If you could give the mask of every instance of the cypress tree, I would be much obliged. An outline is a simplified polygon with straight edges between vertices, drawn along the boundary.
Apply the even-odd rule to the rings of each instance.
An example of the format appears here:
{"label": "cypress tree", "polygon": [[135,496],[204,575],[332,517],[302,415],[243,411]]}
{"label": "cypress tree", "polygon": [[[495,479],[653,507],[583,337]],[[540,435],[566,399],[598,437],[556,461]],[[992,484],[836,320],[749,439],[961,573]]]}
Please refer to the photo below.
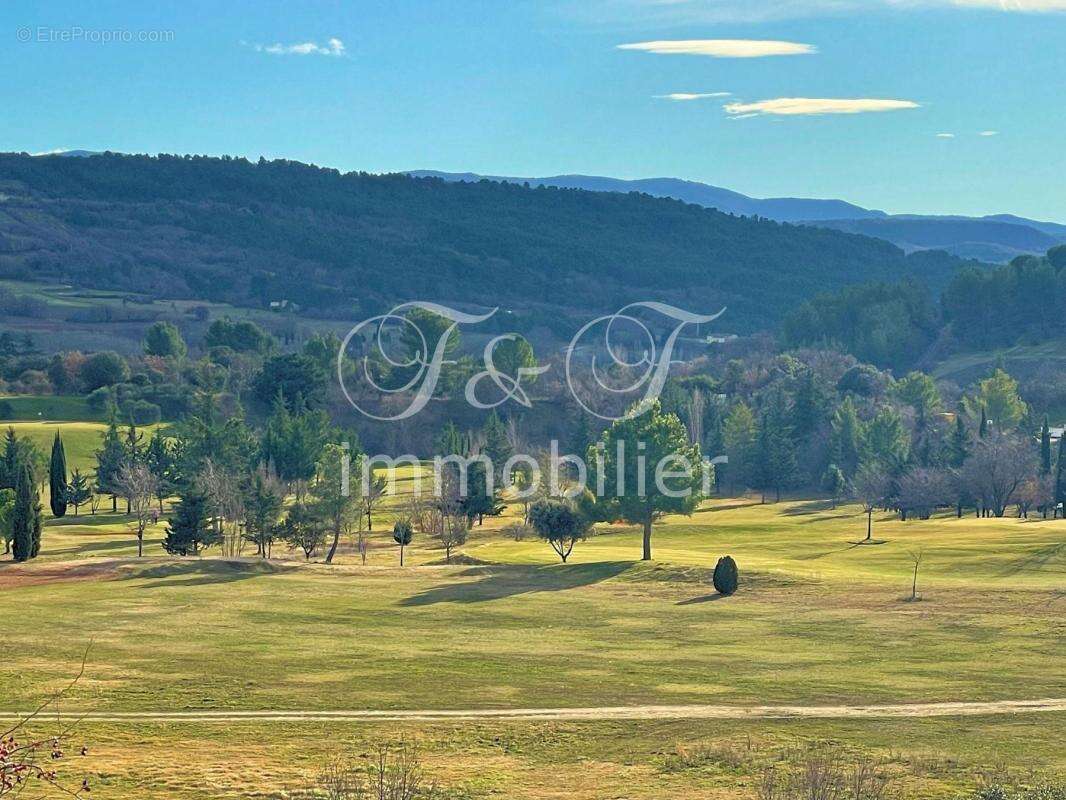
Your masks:
{"label": "cypress tree", "polygon": [[980,412],[981,417],[978,434],[979,438],[983,439],[986,438],[988,431],[988,417],[986,408],[982,405]]}
{"label": "cypress tree", "polygon": [[67,472],[64,446],[59,431],[57,430],[52,447],[49,473],[50,505],[53,516],[59,518],[65,516],[68,502],[69,487],[67,481]]}
{"label": "cypress tree", "polygon": [[1052,462],[1052,453],[1050,429],[1048,417],[1045,414],[1041,435],[1041,474],[1046,476],[1051,474]]}
{"label": "cypress tree", "polygon": [[[1066,432],[1060,437],[1057,464],[1055,500],[1056,505],[1066,503]],[[1066,505],[1063,505],[1063,516],[1066,517]]]}
{"label": "cypress tree", "polygon": [[29,467],[23,464],[17,480],[15,505],[12,514],[12,546],[14,561],[24,562],[37,556],[40,548],[41,526],[39,498]]}

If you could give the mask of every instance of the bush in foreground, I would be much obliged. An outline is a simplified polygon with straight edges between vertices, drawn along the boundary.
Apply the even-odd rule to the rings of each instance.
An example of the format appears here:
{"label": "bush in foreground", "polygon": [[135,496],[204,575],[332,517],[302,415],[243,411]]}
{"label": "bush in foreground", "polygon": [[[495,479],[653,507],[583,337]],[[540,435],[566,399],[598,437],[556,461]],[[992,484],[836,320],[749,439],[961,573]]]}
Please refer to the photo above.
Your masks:
{"label": "bush in foreground", "polygon": [[734,559],[730,556],[725,556],[718,561],[713,574],[713,584],[715,588],[720,594],[728,596],[733,594],[737,591],[739,580],[738,568]]}

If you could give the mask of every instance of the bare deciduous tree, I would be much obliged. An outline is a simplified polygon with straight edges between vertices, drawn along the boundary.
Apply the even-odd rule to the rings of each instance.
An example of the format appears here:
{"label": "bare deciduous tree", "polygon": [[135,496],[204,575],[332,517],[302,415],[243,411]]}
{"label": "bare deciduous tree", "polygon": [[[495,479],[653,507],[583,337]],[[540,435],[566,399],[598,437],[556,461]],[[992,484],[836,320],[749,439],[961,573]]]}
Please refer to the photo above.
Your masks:
{"label": "bare deciduous tree", "polygon": [[874,510],[885,505],[892,490],[892,481],[885,471],[877,467],[864,466],[855,477],[851,484],[851,493],[863,506],[868,520],[866,541],[872,541],[872,515]]}
{"label": "bare deciduous tree", "polygon": [[996,431],[975,442],[973,451],[961,469],[961,473],[973,496],[982,502],[985,508],[997,517],[1002,517],[1025,481],[1036,474],[1037,464],[1035,449],[1028,440]]}
{"label": "bare deciduous tree", "polygon": [[115,481],[115,488],[119,496],[126,500],[128,512],[133,515],[138,545],[138,557],[143,556],[143,541],[144,531],[151,522],[157,518],[153,504],[158,482],[147,466],[141,463],[122,464]]}

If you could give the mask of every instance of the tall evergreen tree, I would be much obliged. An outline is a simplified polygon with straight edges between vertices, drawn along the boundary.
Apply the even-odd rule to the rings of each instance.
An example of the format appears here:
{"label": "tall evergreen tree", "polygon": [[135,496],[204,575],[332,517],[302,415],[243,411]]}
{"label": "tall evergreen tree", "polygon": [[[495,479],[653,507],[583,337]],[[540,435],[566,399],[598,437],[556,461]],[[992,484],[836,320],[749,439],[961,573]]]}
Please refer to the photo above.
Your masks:
{"label": "tall evergreen tree", "polygon": [[51,455],[49,473],[50,507],[54,517],[59,518],[65,516],[68,503],[68,491],[66,461],[64,446],[58,429],[54,438]]}
{"label": "tall evergreen tree", "polygon": [[41,509],[38,493],[29,466],[24,464],[20,471],[16,489],[16,498],[12,516],[12,546],[14,561],[23,562],[36,557],[39,553],[41,541]]}
{"label": "tall evergreen tree", "polygon": [[834,461],[849,479],[857,473],[861,458],[861,450],[863,439],[863,427],[851,396],[846,396],[833,415],[831,431],[831,450]]}
{"label": "tall evergreen tree", "polygon": [[74,515],[78,515],[80,507],[91,499],[93,492],[88,480],[85,475],[82,474],[78,468],[75,468],[72,473],[68,488],[67,500],[69,504],[74,506]]}
{"label": "tall evergreen tree", "polygon": [[97,489],[101,493],[110,495],[112,500],[112,511],[117,511],[117,479],[125,459],[125,448],[119,433],[116,417],[112,414],[102,440],[101,449],[95,453],[97,463],[96,474]]}
{"label": "tall evergreen tree", "polygon": [[191,489],[182,495],[175,507],[173,516],[168,524],[162,545],[168,554],[182,556],[198,554],[202,549],[219,541],[220,537],[211,523],[206,496],[197,490]]}
{"label": "tall evergreen tree", "polygon": [[1066,517],[1066,431],[1059,439],[1055,496],[1055,501],[1056,505],[1063,504],[1063,516]]}
{"label": "tall evergreen tree", "polygon": [[760,417],[756,445],[756,487],[762,491],[764,502],[766,491],[775,492],[775,501],[780,501],[781,491],[789,486],[794,479],[797,471],[796,453],[791,428],[788,423],[788,410],[782,395],[775,393],[768,401]]}
{"label": "tall evergreen tree", "polygon": [[1048,416],[1045,415],[1041,432],[1041,475],[1047,476],[1051,474],[1052,466],[1052,453],[1051,436]]}
{"label": "tall evergreen tree", "polygon": [[970,439],[965,424],[964,416],[961,409],[955,415],[955,424],[948,447],[948,455],[951,467],[960,468],[966,460],[970,447]]}
{"label": "tall evergreen tree", "polygon": [[986,408],[982,405],[980,408],[980,418],[978,436],[981,440],[987,438],[989,420],[988,419],[988,414]]}

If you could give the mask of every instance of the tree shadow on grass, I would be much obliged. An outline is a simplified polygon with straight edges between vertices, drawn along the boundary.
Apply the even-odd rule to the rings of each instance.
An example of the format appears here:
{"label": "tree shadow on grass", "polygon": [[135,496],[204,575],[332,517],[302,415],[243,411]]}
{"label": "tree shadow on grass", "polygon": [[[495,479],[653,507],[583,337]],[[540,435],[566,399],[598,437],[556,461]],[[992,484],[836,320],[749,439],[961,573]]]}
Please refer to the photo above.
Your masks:
{"label": "tree shadow on grass", "polygon": [[456,582],[433,587],[403,600],[398,604],[405,607],[432,605],[445,602],[472,603],[491,601],[524,594],[561,591],[592,585],[620,575],[636,563],[628,561],[542,566],[499,566],[474,568],[460,573],[458,577],[478,577],[477,582]]}
{"label": "tree shadow on grass", "polygon": [[168,563],[132,573],[127,579],[148,580],[143,587],[148,589],[208,585],[234,582],[289,571],[296,567],[288,567],[269,562],[195,559],[188,562]]}
{"label": "tree shadow on grass", "polygon": [[683,600],[676,603],[679,606],[684,606],[700,604],[722,600],[726,599],[729,596],[715,592],[715,593]]}

